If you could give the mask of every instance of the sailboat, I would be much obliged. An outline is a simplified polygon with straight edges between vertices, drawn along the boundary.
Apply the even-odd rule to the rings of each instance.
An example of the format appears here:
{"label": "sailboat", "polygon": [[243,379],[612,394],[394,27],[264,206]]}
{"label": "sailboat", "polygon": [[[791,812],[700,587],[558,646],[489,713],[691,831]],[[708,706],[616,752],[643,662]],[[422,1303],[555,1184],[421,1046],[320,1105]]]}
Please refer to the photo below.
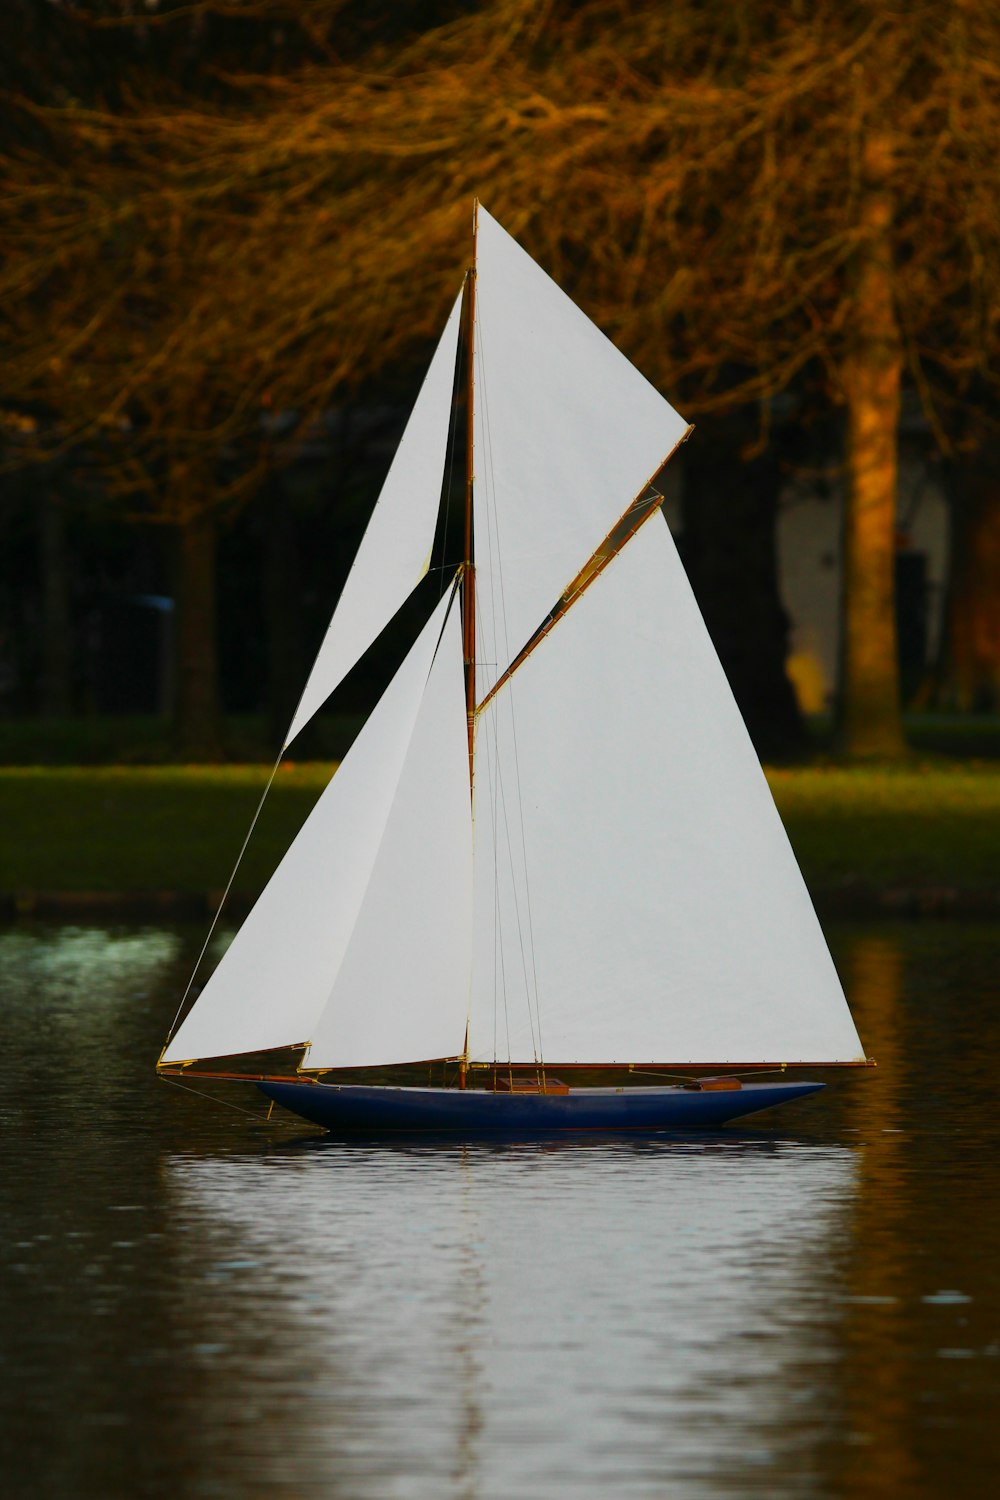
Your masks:
{"label": "sailboat", "polygon": [[[749,738],[671,540],[655,479],[692,428],[493,218],[477,204],[471,260],[285,739],[282,755],[427,575],[439,517],[458,370],[465,370],[466,475],[463,555],[380,700],[203,990],[166,1043],[157,1066],[167,1076],[243,1077],[289,1111],[338,1133],[434,1132],[473,1136],[711,1128],[824,1087],[784,1075],[789,1067],[861,1066],[867,1061],[815,913]],[[278,1051],[298,1057],[294,1073],[251,1072],[245,1060]]]}

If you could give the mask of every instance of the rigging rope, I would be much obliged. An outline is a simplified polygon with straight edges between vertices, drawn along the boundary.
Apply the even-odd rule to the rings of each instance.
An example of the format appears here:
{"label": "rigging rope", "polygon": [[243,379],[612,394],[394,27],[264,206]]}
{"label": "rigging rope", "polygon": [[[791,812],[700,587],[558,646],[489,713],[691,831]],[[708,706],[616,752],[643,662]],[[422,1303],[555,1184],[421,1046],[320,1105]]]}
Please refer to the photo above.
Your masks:
{"label": "rigging rope", "polygon": [[268,793],[287,747],[287,741],[279,753],[260,798],[252,820],[213,918],[201,949],[168,1031],[163,1050],[169,1045],[201,964],[213,935],[223,908],[259,817]]}
{"label": "rigging rope", "polygon": [[[510,1059],[509,1025],[503,945],[499,940],[499,905],[498,810],[502,808],[503,826],[510,869],[512,894],[534,1062],[543,1067],[540,1008],[530,903],[530,891],[513,696],[509,691],[507,695],[514,777],[520,835],[519,860],[515,858],[500,760],[499,729],[500,707],[494,712],[495,783],[492,788],[494,879],[496,916],[495,947],[499,944],[509,1063]],[[497,505],[493,503],[482,507],[487,521],[486,536],[495,583],[490,590],[494,656],[506,662],[511,656],[505,598]],[[495,499],[495,472],[484,342],[478,318],[475,351],[477,361],[484,444],[484,467],[488,478],[484,498]],[[519,899],[518,874],[523,878],[523,901]],[[522,915],[523,904],[527,929],[527,952]],[[497,618],[498,594],[500,610],[500,630]],[[500,660],[493,664],[495,674]],[[515,864],[521,866],[516,875]]]}
{"label": "rigging rope", "polygon": [[160,1072],[157,1076],[164,1082],[191,1093],[198,1097],[248,1116],[258,1123],[271,1124],[271,1110],[273,1106],[273,1101],[266,1115],[250,1110],[214,1095],[179,1082],[172,1076]]}

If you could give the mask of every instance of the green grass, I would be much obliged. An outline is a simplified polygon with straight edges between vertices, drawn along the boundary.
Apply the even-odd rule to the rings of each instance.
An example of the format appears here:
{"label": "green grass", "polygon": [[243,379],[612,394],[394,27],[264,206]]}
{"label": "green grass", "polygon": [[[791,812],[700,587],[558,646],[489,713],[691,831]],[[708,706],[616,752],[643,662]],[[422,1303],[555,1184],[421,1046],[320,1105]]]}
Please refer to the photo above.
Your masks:
{"label": "green grass", "polygon": [[[107,891],[164,890],[202,892],[223,889],[266,783],[267,770],[257,765],[228,767],[0,768],[0,891]],[[331,766],[310,764],[280,770],[239,872],[236,889],[252,893],[258,891],[329,779]]]}
{"label": "green grass", "polygon": [[964,890],[1000,889],[1000,767],[989,763],[916,763],[898,767],[815,767],[768,771],[770,786],[809,885],[826,888],[853,881],[876,887],[954,887]]}
{"label": "green grass", "polygon": [[[257,765],[220,767],[0,768],[0,891],[219,891],[225,884],[266,780],[268,771]],[[855,882],[873,887],[956,888],[975,891],[1000,889],[1000,767],[988,764],[915,763],[899,768],[805,768],[770,770],[769,781],[808,883],[816,890]],[[311,762],[280,770],[237,879],[236,889],[249,895],[258,891],[330,777],[331,765]]]}

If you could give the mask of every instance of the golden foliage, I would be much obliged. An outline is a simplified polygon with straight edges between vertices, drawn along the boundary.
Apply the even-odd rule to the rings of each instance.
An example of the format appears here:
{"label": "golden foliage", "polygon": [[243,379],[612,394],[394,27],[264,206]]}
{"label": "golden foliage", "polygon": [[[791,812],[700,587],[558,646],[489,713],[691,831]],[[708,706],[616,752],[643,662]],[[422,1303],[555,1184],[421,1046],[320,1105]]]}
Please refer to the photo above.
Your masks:
{"label": "golden foliage", "polygon": [[[164,456],[199,447],[220,484],[217,458],[235,443],[266,462],[269,413],[291,413],[308,425],[350,384],[400,366],[440,327],[467,258],[472,195],[480,198],[644,369],[669,390],[684,389],[685,410],[781,391],[809,366],[836,392],[858,331],[857,260],[870,236],[871,174],[878,175],[904,360],[944,441],[951,397],[995,368],[1000,287],[1000,195],[994,154],[1000,135],[1000,12],[968,0],[895,6],[879,1],[680,0],[653,8],[612,0],[494,0],[417,35],[357,45],[340,4],[317,4],[245,6],[244,12],[295,14],[321,41],[311,61],[261,74],[228,73],[196,91],[151,63],[120,86],[114,107],[15,101],[26,127],[4,154],[1,231],[7,251],[0,286],[5,352],[3,402],[49,412],[62,442],[110,454],[121,491],[163,493]],[[228,474],[237,491],[254,477],[245,460]]]}

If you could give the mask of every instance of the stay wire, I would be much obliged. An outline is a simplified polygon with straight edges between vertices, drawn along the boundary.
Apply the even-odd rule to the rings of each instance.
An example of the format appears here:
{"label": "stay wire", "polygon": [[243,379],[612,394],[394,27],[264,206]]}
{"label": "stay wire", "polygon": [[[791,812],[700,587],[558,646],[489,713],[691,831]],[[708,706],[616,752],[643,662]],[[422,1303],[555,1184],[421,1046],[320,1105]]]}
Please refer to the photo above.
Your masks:
{"label": "stay wire", "polygon": [[[262,793],[252,820],[199,954],[168,1031],[163,1050],[168,1046],[174,1033],[211,940],[263,807],[288,745],[290,737],[286,736]],[[453,571],[445,562],[458,425],[454,418],[454,411],[459,379],[461,360],[456,358],[452,392],[452,415],[449,450],[445,480],[445,516],[441,544],[441,563],[428,571],[443,573]],[[305,695],[305,686],[291,720],[293,725]],[[447,585],[442,575],[440,597],[444,596]],[[460,332],[460,349],[465,336]]]}
{"label": "stay wire", "polygon": [[[500,992],[503,1002],[508,1068],[511,1062],[509,1009],[506,976],[506,957],[501,931],[499,820],[502,807],[515,918],[522,958],[522,975],[525,969],[513,856],[506,813],[500,752],[498,715],[493,714],[491,727],[492,762],[487,761],[490,773],[490,802],[494,873],[494,1054],[495,1058],[497,971],[499,958]],[[496,559],[495,571],[498,580],[503,628],[503,648],[508,656],[506,616],[504,599],[497,510],[495,500],[495,476],[492,454],[492,437],[483,343],[481,332],[476,346],[479,368],[484,447],[484,495],[495,503],[483,505],[486,524],[485,538],[491,557]],[[497,589],[491,588],[490,596],[493,655],[498,658]],[[533,1020],[529,994],[528,1014],[533,1056],[538,1061]],[[477,596],[477,604],[482,621],[481,602]],[[494,674],[498,668],[498,660],[492,663]]]}
{"label": "stay wire", "polygon": [[494,955],[493,959],[494,981],[494,1065],[497,1061],[497,1023],[498,1019],[497,998],[498,991],[502,999],[508,1068],[512,1060],[511,1052],[505,957],[500,935],[500,913],[499,864],[497,850],[497,809],[496,778],[500,774],[495,739],[492,735],[487,735],[486,765],[489,782],[489,791],[494,870]]}
{"label": "stay wire", "polygon": [[[532,1011],[527,959],[525,950],[524,933],[521,918],[521,907],[514,877],[515,856],[514,843],[511,837],[504,778],[498,761],[497,773],[498,805],[502,814],[504,835],[512,876],[512,891],[514,903],[515,919],[521,962],[521,972],[528,1004],[528,1016],[531,1035],[533,1056],[536,1066],[541,1064],[540,1037],[536,1037],[536,1021]],[[526,864],[522,850],[522,867]]]}
{"label": "stay wire", "polygon": [[[508,1070],[511,1063],[510,1025],[506,973],[506,957],[501,937],[500,861],[497,838],[501,772],[496,719],[495,715],[485,721],[477,732],[483,734],[493,858],[494,921],[493,962],[493,1045],[494,1067],[497,1062],[498,993],[502,1001]],[[478,338],[475,343],[475,356],[478,363],[478,379],[476,386],[480,394],[484,446],[482,488],[483,497],[482,512],[485,524],[482,540],[491,559],[496,555],[499,573],[499,545],[495,504],[489,503],[495,496],[495,477],[492,458],[492,442],[481,324],[477,321]],[[496,613],[496,590],[490,589],[493,656],[497,656],[498,637]],[[484,636],[481,592],[477,591],[476,606],[480,640]],[[498,663],[494,660],[488,664],[495,675]]]}
{"label": "stay wire", "polygon": [[164,1082],[215,1104],[235,1111],[252,1119],[259,1124],[271,1124],[270,1112],[266,1115],[250,1110],[214,1095],[179,1082],[175,1077],[162,1073],[158,1073],[158,1077]]}
{"label": "stay wire", "polygon": [[[533,937],[530,890],[513,696],[509,686],[507,696],[514,775],[514,787],[520,831],[520,872],[523,876],[525,917],[527,928],[527,950],[515,875],[515,852],[511,835],[499,753],[499,727],[497,723],[497,791],[503,805],[503,821],[511,872],[515,917],[535,1065],[544,1067],[536,961]],[[490,510],[488,523],[492,528],[489,537],[491,550],[495,539],[497,589],[491,589],[491,605],[494,645],[498,644],[496,596],[499,592],[504,661],[511,659],[497,509],[495,503]],[[476,351],[479,362],[486,464],[490,476],[491,490],[495,495],[492,435],[488,392],[485,376],[485,355],[484,342],[480,333]],[[499,720],[500,706],[494,717]]]}
{"label": "stay wire", "polygon": [[280,750],[263,791],[226,886],[213,917],[203,944],[170,1026],[164,1045],[165,1050],[175,1032],[179,1018],[183,1010],[229,894],[263,807],[265,801],[282,760],[287,744]]}
{"label": "stay wire", "polygon": [[[210,942],[268,794],[286,751],[293,738],[297,719],[311,681],[318,657],[318,653],[304,683],[290,721],[289,726],[257,805],[254,815],[245,837],[188,982],[170,1026],[163,1050],[169,1045],[201,964]],[[327,636],[337,612],[336,605],[326,631]]]}

